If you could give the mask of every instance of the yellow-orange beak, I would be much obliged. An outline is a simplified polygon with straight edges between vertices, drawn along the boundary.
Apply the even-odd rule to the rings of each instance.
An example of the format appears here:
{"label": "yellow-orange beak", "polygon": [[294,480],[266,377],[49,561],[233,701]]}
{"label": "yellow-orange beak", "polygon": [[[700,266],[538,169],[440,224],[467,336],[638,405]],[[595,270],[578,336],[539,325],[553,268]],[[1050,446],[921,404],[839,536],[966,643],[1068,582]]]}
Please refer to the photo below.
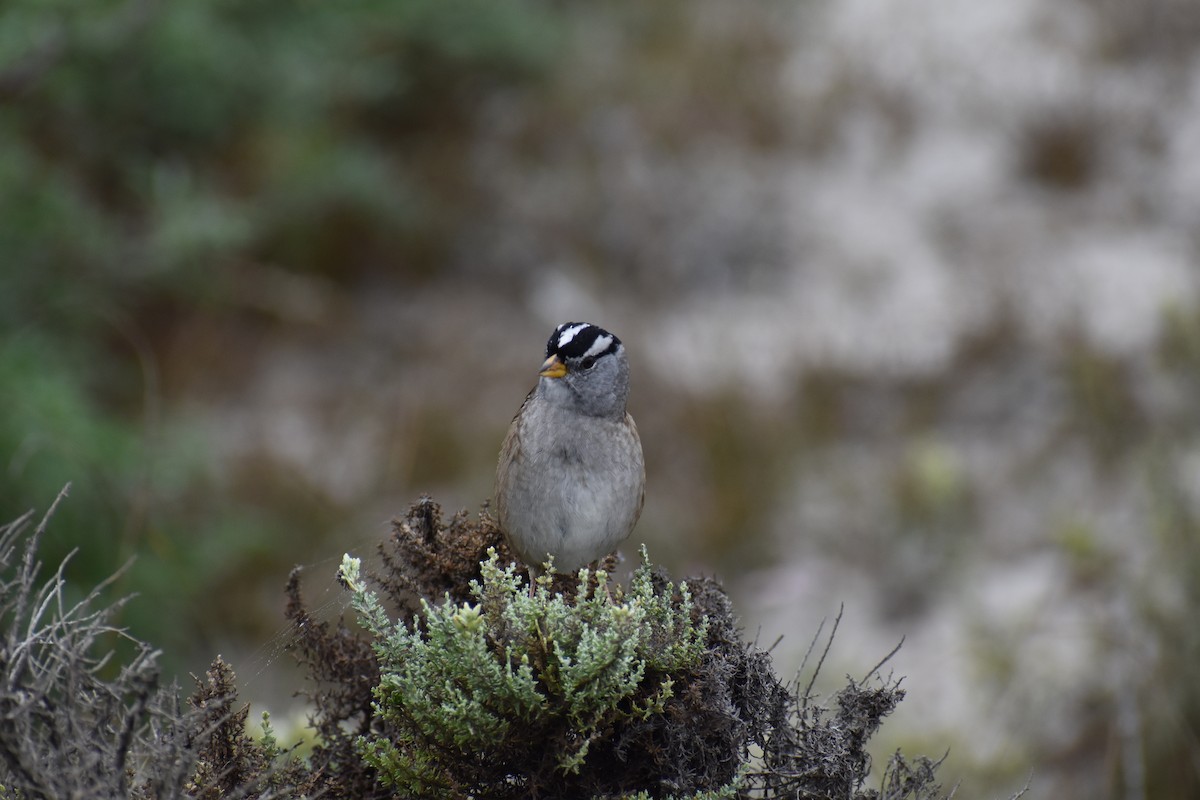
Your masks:
{"label": "yellow-orange beak", "polygon": [[543,364],[541,369],[539,375],[543,377],[554,378],[560,378],[567,374],[567,369],[566,364],[555,355],[551,355]]}

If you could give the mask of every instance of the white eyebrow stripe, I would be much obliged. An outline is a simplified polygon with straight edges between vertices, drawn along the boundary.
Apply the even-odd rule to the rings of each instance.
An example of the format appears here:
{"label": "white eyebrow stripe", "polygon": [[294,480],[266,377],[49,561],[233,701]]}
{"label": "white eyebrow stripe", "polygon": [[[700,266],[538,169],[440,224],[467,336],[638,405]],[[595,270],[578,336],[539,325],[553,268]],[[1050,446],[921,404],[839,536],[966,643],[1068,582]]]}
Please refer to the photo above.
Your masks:
{"label": "white eyebrow stripe", "polygon": [[564,347],[581,331],[589,326],[585,323],[581,323],[563,330],[559,335],[556,346],[560,349]]}
{"label": "white eyebrow stripe", "polygon": [[611,346],[613,339],[612,335],[603,335],[596,338],[592,346],[584,353],[583,358],[597,356],[605,351]]}

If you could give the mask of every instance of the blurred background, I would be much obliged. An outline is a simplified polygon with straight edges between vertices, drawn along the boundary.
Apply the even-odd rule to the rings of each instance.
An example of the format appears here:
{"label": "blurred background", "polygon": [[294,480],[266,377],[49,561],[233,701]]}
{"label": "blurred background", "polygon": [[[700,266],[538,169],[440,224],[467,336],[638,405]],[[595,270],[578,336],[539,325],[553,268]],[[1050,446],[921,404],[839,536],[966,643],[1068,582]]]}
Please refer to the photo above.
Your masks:
{"label": "blurred background", "polygon": [[121,621],[163,648],[172,673],[200,672],[219,649],[247,681],[246,699],[287,697],[293,687],[271,677],[281,639],[284,579],[296,563],[319,596],[344,550],[366,554],[420,492],[475,513],[489,496],[498,443],[538,369],[546,336],[562,320],[591,320],[621,335],[633,359],[633,400],[650,470],[645,514],[633,538],[676,575],[719,574],[733,595],[750,637],[774,648],[782,674],[794,672],[820,623],[845,610],[823,677],[861,676],[905,636],[892,666],[909,692],[878,748],[950,755],[940,774],[968,797],[1005,797],[1032,776],[1033,797],[1189,798],[1200,792],[1200,8],[1194,0],[853,0],[742,4],[703,0],[616,4],[434,0],[296,1],[8,0],[0,19],[0,518],[46,507],[67,480],[73,493],[49,532],[48,562],[80,547],[69,576],[86,588],[137,556],[115,591],[141,593]]}

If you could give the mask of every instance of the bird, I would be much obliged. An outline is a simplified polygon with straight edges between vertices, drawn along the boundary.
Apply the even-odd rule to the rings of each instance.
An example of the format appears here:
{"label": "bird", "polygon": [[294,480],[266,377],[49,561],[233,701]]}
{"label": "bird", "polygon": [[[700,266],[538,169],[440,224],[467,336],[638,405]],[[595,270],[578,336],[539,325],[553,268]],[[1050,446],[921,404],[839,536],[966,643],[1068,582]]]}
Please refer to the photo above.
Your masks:
{"label": "bird", "polygon": [[494,499],[498,525],[509,547],[530,570],[531,584],[551,557],[553,571],[570,573],[614,551],[630,535],[640,516],[644,501],[645,473],[643,452],[636,424],[627,410],[629,391],[629,364],[622,340],[597,325],[571,321],[558,326],[548,340],[538,379],[509,426],[498,458]]}

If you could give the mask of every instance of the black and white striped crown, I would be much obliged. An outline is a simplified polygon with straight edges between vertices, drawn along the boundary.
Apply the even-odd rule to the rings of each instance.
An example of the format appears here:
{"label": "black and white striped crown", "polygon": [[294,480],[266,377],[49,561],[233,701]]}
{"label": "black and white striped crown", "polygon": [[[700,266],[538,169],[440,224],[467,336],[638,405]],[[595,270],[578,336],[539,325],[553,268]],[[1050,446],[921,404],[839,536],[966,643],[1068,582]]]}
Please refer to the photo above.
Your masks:
{"label": "black and white striped crown", "polygon": [[589,358],[594,359],[606,354],[615,353],[621,346],[621,341],[614,335],[595,325],[581,322],[570,322],[560,325],[547,341],[546,356],[556,355],[565,362]]}

